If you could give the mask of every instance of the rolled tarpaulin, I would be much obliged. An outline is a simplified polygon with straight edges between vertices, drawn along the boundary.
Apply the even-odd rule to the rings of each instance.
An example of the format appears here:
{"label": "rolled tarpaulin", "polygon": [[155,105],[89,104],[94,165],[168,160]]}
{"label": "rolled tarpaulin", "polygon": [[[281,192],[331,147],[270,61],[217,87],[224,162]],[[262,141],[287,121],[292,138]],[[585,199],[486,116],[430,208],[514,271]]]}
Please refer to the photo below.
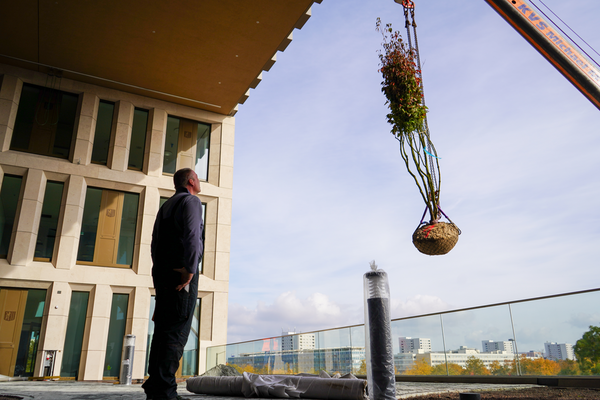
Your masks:
{"label": "rolled tarpaulin", "polygon": [[242,376],[199,376],[197,377],[189,378],[186,382],[186,386],[187,390],[194,393],[211,395],[232,396],[238,397],[243,396],[242,392],[243,378]]}
{"label": "rolled tarpaulin", "polygon": [[366,391],[366,381],[361,379],[321,378],[317,376],[271,375],[261,375],[244,372],[242,377],[225,376],[221,377],[211,377],[205,376],[189,378],[186,387],[188,391],[199,394],[269,398],[304,398],[330,400],[367,400]]}

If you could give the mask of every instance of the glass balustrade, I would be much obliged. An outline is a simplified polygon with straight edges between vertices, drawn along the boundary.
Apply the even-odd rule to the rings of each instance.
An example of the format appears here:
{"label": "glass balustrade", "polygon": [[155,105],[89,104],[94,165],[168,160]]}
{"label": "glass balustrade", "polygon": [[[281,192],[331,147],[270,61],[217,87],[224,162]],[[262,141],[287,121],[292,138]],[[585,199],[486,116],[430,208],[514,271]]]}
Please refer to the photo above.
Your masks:
{"label": "glass balustrade", "polygon": [[[600,289],[592,290],[411,317],[391,320],[394,361],[397,375],[470,375],[474,376],[501,375],[593,375],[595,366],[577,361],[573,346],[594,326],[600,326]],[[273,374],[317,373],[321,370],[331,373],[366,375],[364,325],[346,327],[305,333],[293,333],[277,337],[207,348],[207,370],[219,364],[227,364],[242,372]]]}

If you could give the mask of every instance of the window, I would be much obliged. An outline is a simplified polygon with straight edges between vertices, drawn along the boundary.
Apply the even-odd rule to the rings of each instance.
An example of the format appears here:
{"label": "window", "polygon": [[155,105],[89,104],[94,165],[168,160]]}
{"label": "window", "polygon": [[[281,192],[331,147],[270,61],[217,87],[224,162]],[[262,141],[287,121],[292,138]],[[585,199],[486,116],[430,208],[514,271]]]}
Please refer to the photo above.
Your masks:
{"label": "window", "polygon": [[167,122],[167,128],[164,153],[163,166],[163,173],[168,174],[174,174],[178,168],[193,168],[200,179],[206,181],[208,177],[208,162],[211,125],[180,118],[169,116]]}
{"label": "window", "polygon": [[14,372],[14,376],[26,376],[30,377],[34,375],[37,352],[44,312],[46,294],[46,290],[31,289],[27,291],[27,300],[24,312],[23,321]]}
{"label": "window", "polygon": [[139,198],[138,194],[88,187],[86,195],[77,260],[81,264],[121,267],[127,267],[132,265]]}
{"label": "window", "polygon": [[192,376],[197,375],[198,371],[199,341],[199,337],[201,300],[197,298],[196,302],[191,328],[186,345],[185,344],[183,355],[181,359],[181,376]]}
{"label": "window", "polygon": [[128,169],[142,170],[143,166],[148,118],[149,111],[136,108],[134,111],[134,115],[131,138],[129,154]]}
{"label": "window", "polygon": [[[191,328],[180,363],[180,369],[176,375],[177,377],[186,376],[192,376],[197,375],[198,371],[199,342],[200,322],[201,299],[197,299],[196,302]],[[146,352],[145,376],[148,376],[148,367],[151,347],[154,331],[154,321],[152,321],[156,303],[155,296],[151,296],[148,329],[148,334]]]}
{"label": "window", "polygon": [[7,256],[13,228],[22,182],[22,177],[17,176],[5,175],[0,190],[0,258],[6,258]]}
{"label": "window", "polygon": [[10,149],[43,155],[67,159],[70,153],[74,130],[78,103],[78,96],[73,94],[49,88],[40,87],[28,84],[24,84],[23,86],[11,142]]}
{"label": "window", "polygon": [[115,107],[114,103],[101,100],[99,103],[98,113],[96,122],[96,126],[91,162],[106,165],[108,157],[110,140],[111,138],[113,119]]}
{"label": "window", "polygon": [[50,261],[52,257],[53,253],[56,236],[64,184],[60,182],[54,182],[48,181],[46,186],[36,244],[34,256],[34,260],[39,261]]}
{"label": "window", "polygon": [[126,328],[129,294],[118,294],[114,293],[112,298],[112,302],[106,351],[103,376],[106,377],[119,377],[121,361],[122,346]]}
{"label": "window", "polygon": [[89,294],[88,292],[79,292],[72,292],[68,319],[62,359],[61,372],[61,377],[78,377],[78,373],[82,349]]}

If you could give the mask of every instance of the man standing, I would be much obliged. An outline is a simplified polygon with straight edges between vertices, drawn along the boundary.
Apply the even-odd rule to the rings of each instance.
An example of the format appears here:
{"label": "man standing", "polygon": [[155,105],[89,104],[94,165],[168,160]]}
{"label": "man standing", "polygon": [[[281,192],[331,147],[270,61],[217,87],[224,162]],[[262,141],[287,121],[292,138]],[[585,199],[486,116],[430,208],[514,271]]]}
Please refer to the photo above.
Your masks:
{"label": "man standing", "polygon": [[182,399],[177,393],[177,385],[175,375],[189,335],[198,293],[198,266],[203,253],[203,225],[201,200],[196,196],[200,191],[199,181],[196,173],[190,167],[176,171],[173,178],[176,192],[160,209],[155,222],[152,236],[151,251],[153,264],[152,273],[155,290],[154,336],[151,345],[148,371],[149,379],[142,385],[148,399],[157,400],[167,400]]}

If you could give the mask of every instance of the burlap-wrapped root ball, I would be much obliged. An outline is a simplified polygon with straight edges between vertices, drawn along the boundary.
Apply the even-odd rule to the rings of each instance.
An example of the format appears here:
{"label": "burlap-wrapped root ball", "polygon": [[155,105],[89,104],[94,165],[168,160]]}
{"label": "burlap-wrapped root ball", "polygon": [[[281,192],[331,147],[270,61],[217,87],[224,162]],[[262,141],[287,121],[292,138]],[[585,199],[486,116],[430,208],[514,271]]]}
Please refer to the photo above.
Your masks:
{"label": "burlap-wrapped root ball", "polygon": [[429,255],[441,255],[446,254],[454,247],[457,242],[460,231],[453,223],[438,222],[434,224],[427,224],[420,227],[413,233],[412,239],[415,246],[420,252]]}

